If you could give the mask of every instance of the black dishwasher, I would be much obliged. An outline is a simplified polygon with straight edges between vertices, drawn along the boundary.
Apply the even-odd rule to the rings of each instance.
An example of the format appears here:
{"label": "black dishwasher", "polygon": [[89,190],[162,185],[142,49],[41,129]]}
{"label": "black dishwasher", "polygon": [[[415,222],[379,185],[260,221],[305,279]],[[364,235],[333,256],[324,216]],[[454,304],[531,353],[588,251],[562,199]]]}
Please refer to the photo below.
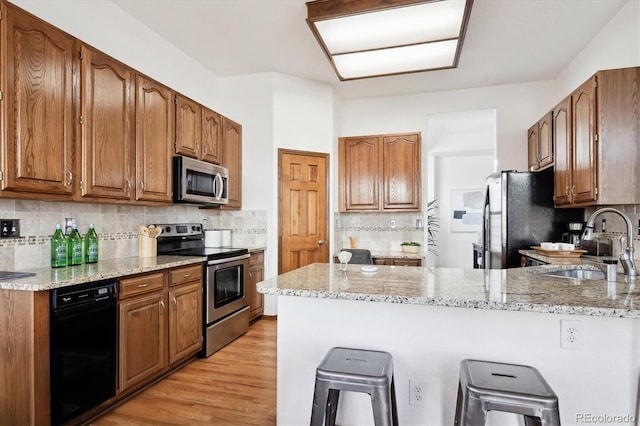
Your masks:
{"label": "black dishwasher", "polygon": [[115,395],[116,384],[117,334],[117,308],[116,283],[112,279],[51,290],[50,352],[51,370],[51,424],[58,425],[68,421]]}

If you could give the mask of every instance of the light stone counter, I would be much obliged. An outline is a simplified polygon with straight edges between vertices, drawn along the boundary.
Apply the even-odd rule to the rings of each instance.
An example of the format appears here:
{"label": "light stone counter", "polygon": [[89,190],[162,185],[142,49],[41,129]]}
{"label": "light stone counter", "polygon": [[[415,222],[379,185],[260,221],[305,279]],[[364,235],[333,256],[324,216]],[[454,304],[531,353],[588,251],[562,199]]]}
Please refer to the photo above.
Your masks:
{"label": "light stone counter", "polygon": [[60,268],[37,268],[15,272],[35,272],[36,276],[0,281],[0,289],[32,291],[42,291],[90,282],[149,272],[203,262],[207,259],[203,257],[177,256],[158,256],[148,258],[134,257],[104,260],[94,264],[85,264]]}
{"label": "light stone counter", "polygon": [[[258,291],[266,294],[305,297],[465,308],[613,317],[640,318],[640,291],[625,281],[620,274],[618,283],[608,283],[603,280],[581,280],[548,276],[541,273],[567,268],[567,265],[549,265],[501,270],[378,266],[376,274],[363,274],[359,265],[347,265],[347,271],[339,271],[339,264],[323,264],[317,263],[301,268],[257,284]],[[590,265],[582,265],[583,269],[598,269]]]}
{"label": "light stone counter", "polygon": [[[362,275],[359,265],[349,265],[346,272],[340,272],[338,264],[313,264],[256,284],[259,292],[278,295],[277,425],[308,424],[312,405],[316,367],[331,347],[340,346],[389,351],[392,355],[399,425],[434,425],[453,424],[458,383],[460,362],[468,358],[529,365],[537,368],[559,397],[561,421],[567,425],[588,423],[587,417],[603,415],[620,420],[600,423],[634,425],[638,406],[638,382],[640,375],[640,295],[623,278],[609,286],[606,281],[582,280],[545,276],[536,273],[565,269],[567,265],[550,265],[502,270],[379,266],[376,275]],[[347,393],[338,406],[337,424],[373,425],[370,398],[353,398]],[[514,414],[491,411],[486,426],[521,424],[521,419]],[[426,390],[421,405],[411,404],[409,390],[411,381],[423,382]],[[569,326],[576,327],[579,336],[569,349],[560,331]],[[584,265],[589,270],[596,266]]]}

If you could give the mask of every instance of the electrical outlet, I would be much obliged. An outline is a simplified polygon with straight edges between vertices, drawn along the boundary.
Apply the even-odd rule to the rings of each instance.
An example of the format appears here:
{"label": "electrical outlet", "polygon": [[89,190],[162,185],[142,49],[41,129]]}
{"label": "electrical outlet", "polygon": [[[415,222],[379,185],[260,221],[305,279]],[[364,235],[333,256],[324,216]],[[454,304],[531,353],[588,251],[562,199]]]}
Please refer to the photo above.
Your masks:
{"label": "electrical outlet", "polygon": [[583,332],[580,320],[560,320],[560,339],[561,337],[560,347],[566,349],[582,349],[583,345]]}
{"label": "electrical outlet", "polygon": [[426,383],[415,379],[409,379],[410,393],[410,402],[409,400],[410,405],[422,406],[426,405]]}
{"label": "electrical outlet", "polygon": [[396,219],[391,219],[390,222],[390,226],[391,228],[395,228],[396,226]]}

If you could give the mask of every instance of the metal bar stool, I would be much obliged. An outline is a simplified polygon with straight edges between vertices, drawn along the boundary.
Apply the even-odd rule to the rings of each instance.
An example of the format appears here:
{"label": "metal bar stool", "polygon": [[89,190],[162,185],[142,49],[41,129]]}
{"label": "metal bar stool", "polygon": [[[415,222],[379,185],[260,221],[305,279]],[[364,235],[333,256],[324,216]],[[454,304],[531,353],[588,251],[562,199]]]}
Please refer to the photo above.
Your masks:
{"label": "metal bar stool", "polygon": [[485,425],[486,413],[491,410],[515,413],[523,415],[526,425],[560,425],[558,398],[537,369],[529,366],[464,359],[461,363],[460,377],[454,426],[468,426]]}
{"label": "metal bar stool", "polygon": [[380,351],[333,347],[325,356],[316,370],[316,377],[312,412],[310,425],[315,426],[328,425],[335,426],[339,394],[341,390],[356,392],[368,393],[371,397],[375,426],[381,425],[386,426],[397,425],[397,413],[393,375],[392,355],[386,352]]}

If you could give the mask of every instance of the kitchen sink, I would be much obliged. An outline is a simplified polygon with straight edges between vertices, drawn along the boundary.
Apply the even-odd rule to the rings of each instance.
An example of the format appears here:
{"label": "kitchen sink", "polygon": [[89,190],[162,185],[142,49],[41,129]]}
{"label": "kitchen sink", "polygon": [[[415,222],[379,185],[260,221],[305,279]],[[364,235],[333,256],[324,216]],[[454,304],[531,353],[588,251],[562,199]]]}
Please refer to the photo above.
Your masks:
{"label": "kitchen sink", "polygon": [[578,279],[593,280],[602,280],[606,278],[605,274],[602,270],[587,269],[576,268],[572,269],[566,269],[550,272],[543,273],[546,275],[558,277],[562,277]]}

